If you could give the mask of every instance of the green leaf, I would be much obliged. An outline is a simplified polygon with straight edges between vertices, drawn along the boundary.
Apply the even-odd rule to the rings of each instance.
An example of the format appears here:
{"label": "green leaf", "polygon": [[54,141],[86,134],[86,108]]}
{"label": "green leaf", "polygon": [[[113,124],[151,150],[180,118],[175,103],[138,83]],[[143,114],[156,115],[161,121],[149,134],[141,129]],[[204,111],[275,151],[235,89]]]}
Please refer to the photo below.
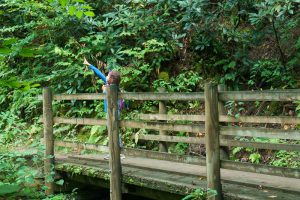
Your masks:
{"label": "green leaf", "polygon": [[2,47],[4,48],[0,48],[0,54],[7,55],[12,52],[11,49],[10,49],[6,47]]}
{"label": "green leaf", "polygon": [[20,190],[20,186],[16,184],[8,184],[0,182],[0,195],[2,195],[14,193],[18,192]]}
{"label": "green leaf", "polygon": [[11,45],[11,44],[15,44],[17,41],[17,39],[15,38],[10,38],[6,39],[3,43],[4,46]]}
{"label": "green leaf", "polygon": [[97,131],[99,126],[93,126],[91,130],[91,135],[95,134]]}
{"label": "green leaf", "polygon": [[23,48],[19,54],[21,57],[34,57],[34,54],[35,50],[31,48]]}
{"label": "green leaf", "polygon": [[235,147],[232,152],[233,154],[234,155],[239,152],[244,148],[242,147]]}
{"label": "green leaf", "polygon": [[249,157],[250,161],[253,163],[257,163],[258,164],[261,158],[261,155],[258,153],[252,153]]}
{"label": "green leaf", "polygon": [[81,19],[83,15],[83,11],[78,10],[78,11],[75,12],[76,17],[79,19]]}
{"label": "green leaf", "polygon": [[95,16],[94,12],[90,11],[86,11],[88,12],[84,12],[85,15],[89,17],[94,17]]}
{"label": "green leaf", "polygon": [[56,184],[62,186],[64,184],[64,180],[63,179],[59,179],[61,180],[55,182]]}
{"label": "green leaf", "polygon": [[35,88],[40,86],[40,84],[34,84],[30,85],[31,88]]}
{"label": "green leaf", "polygon": [[61,0],[59,1],[62,7],[65,8],[68,2],[68,0]]}
{"label": "green leaf", "polygon": [[71,6],[69,9],[69,13],[72,17],[75,13],[76,11],[76,6]]}
{"label": "green leaf", "polygon": [[230,69],[232,69],[236,66],[236,62],[235,61],[231,61],[228,65],[229,70]]}

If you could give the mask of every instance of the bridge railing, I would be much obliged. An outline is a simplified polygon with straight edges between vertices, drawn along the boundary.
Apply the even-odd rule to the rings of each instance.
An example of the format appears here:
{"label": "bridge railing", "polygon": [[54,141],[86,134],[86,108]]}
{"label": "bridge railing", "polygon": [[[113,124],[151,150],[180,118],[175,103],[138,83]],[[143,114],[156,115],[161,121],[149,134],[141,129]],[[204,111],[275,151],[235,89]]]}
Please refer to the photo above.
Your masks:
{"label": "bridge railing", "polygon": [[[226,115],[224,108],[224,102],[231,101],[235,101],[239,102],[246,101],[293,101],[300,100],[300,90],[282,90],[260,91],[226,91],[224,87],[220,86],[218,91],[215,85],[207,84],[204,93],[199,92],[189,93],[169,93],[165,92],[151,93],[118,93],[117,98],[132,100],[160,100],[160,114],[139,114],[139,121],[127,120],[121,120],[115,125],[119,127],[152,129],[160,131],[160,135],[138,135],[139,140],[151,140],[161,142],[160,148],[166,150],[165,142],[182,142],[192,144],[205,144],[206,148],[206,159],[196,159],[196,162],[203,165],[207,164],[207,170],[208,188],[216,189],[221,195],[220,168],[268,174],[272,175],[296,178],[300,178],[300,169],[281,167],[277,167],[259,164],[245,163],[220,159],[220,146],[241,147],[250,147],[260,149],[300,151],[300,134],[299,130],[287,130],[258,127],[248,127],[232,126],[232,123],[255,124],[300,124],[300,118],[296,117],[278,116],[244,116],[234,117]],[[53,117],[51,110],[52,98],[50,89],[44,89],[44,116],[46,147],[46,155],[54,155],[53,123],[69,124],[92,125],[108,125],[108,119],[98,119],[82,118],[72,119]],[[184,101],[200,101],[205,102],[205,115],[167,115],[164,106],[164,102],[169,100]],[[107,98],[110,94],[77,94],[54,94],[52,100],[99,100]],[[244,137],[255,138],[259,137],[298,141],[293,144],[279,143],[270,143],[250,141],[242,141],[235,138],[238,137]],[[108,151],[107,147],[91,144],[76,144],[68,142],[59,141],[55,141],[55,145],[72,147],[76,146],[91,149]],[[127,153],[143,155],[150,157],[155,157],[161,159],[178,159],[178,156],[173,156],[166,153],[142,152],[138,153],[129,149]],[[205,137],[187,137],[171,136],[165,131],[178,131],[194,133],[205,133]],[[53,163],[53,159],[50,157],[45,162],[45,172],[49,171],[49,163]],[[189,121],[195,123],[189,124],[178,124],[177,121]],[[115,97],[114,104],[107,107],[112,109],[117,105],[117,101]],[[184,162],[195,161],[195,159],[190,158],[186,158]],[[218,194],[217,199],[222,198]],[[205,122],[205,124],[198,123],[196,122]]]}

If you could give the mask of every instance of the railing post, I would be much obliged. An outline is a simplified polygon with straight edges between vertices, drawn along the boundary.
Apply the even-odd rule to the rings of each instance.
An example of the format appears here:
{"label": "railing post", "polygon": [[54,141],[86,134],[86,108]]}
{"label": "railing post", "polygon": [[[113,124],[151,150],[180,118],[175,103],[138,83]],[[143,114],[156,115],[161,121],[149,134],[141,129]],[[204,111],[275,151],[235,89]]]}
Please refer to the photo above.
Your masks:
{"label": "railing post", "polygon": [[46,195],[50,195],[54,193],[54,174],[52,173],[55,169],[54,168],[54,144],[53,127],[53,123],[52,102],[52,95],[51,90],[49,87],[45,87],[44,89],[43,87],[43,112],[44,134],[45,153],[44,164],[45,186],[47,187],[46,192],[45,190]]}
{"label": "railing post", "polygon": [[212,84],[213,83],[209,83],[205,85],[205,128],[206,150],[206,156],[207,178],[207,187],[217,191],[217,195],[208,199],[218,200],[222,199],[221,178],[220,171],[220,154],[219,131],[219,124],[218,101],[218,93],[216,85]]}
{"label": "railing post", "polygon": [[121,200],[122,196],[121,187],[121,174],[122,176],[121,169],[120,153],[119,134],[119,127],[118,94],[118,90],[119,90],[117,85],[109,85],[111,86],[106,86],[107,100],[107,124],[109,139],[109,152],[110,156],[109,165],[111,173],[110,182],[110,199],[113,200]]}
{"label": "railing post", "polygon": [[[167,109],[164,101],[159,101],[159,114],[167,114]],[[159,151],[162,152],[168,152],[168,146],[166,142],[159,142]],[[167,131],[161,130],[159,130],[159,135],[167,135]],[[160,93],[161,92],[165,92],[166,91],[164,87],[163,89],[162,87],[158,89]]]}
{"label": "railing post", "polygon": [[[227,160],[229,159],[229,148],[227,146],[223,146],[221,147],[220,148],[220,159]],[[224,107],[224,102],[223,102],[219,100],[218,101],[218,111],[220,115],[226,115],[225,106]],[[219,86],[218,84],[218,92],[225,91],[227,90],[226,85],[224,85],[220,84]],[[223,124],[225,123],[221,124],[221,125],[225,125]]]}

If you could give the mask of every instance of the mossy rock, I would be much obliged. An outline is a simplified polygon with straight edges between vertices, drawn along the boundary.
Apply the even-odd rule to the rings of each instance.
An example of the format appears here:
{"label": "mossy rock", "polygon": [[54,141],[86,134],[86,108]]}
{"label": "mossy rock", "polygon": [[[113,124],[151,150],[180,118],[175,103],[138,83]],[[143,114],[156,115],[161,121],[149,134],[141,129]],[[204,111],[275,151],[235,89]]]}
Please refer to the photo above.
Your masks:
{"label": "mossy rock", "polygon": [[158,76],[158,78],[165,81],[169,81],[169,74],[166,72],[160,72]]}

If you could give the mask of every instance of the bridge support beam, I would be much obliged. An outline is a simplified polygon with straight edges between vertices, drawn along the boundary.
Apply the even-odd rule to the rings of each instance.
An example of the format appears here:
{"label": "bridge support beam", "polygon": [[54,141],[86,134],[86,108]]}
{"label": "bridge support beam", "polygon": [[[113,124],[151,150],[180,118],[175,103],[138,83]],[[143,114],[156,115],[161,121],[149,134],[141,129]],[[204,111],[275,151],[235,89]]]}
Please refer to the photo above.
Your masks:
{"label": "bridge support beam", "polygon": [[119,90],[117,85],[109,85],[111,86],[106,86],[107,100],[107,124],[109,139],[109,148],[110,158],[109,163],[111,175],[110,178],[110,200],[121,200],[122,196],[122,192],[121,181],[122,178],[120,156],[120,152],[119,129],[119,125],[118,94],[118,90]]}
{"label": "bridge support beam", "polygon": [[222,193],[220,173],[220,153],[219,130],[219,124],[218,101],[218,93],[217,86],[211,83],[205,84],[205,128],[206,150],[206,156],[207,178],[207,187],[210,189],[216,190],[217,194],[216,196],[207,199],[214,200],[222,200]]}
{"label": "bridge support beam", "polygon": [[[167,114],[167,109],[165,103],[165,101],[159,101],[159,114]],[[159,142],[159,151],[162,152],[168,152],[168,144],[165,142]],[[160,130],[159,133],[159,135],[167,135],[167,131],[163,130]],[[160,89],[159,87],[159,92],[166,92],[166,89],[162,87]]]}
{"label": "bridge support beam", "polygon": [[44,162],[44,166],[45,186],[47,187],[46,192],[45,190],[46,195],[50,195],[54,193],[54,172],[53,174],[54,168],[54,145],[53,126],[53,122],[52,101],[52,95],[51,90],[49,87],[45,87],[44,89],[43,87],[43,113],[44,133],[45,155]]}
{"label": "bridge support beam", "polygon": [[[220,159],[223,160],[229,160],[229,147],[227,146],[223,146],[221,147],[220,148]],[[227,115],[224,104],[224,102],[220,101],[218,101],[218,111],[220,115]],[[226,91],[227,90],[226,85],[218,85],[218,92]],[[224,126],[227,123],[221,123],[220,125]],[[220,139],[222,139],[221,137]]]}

